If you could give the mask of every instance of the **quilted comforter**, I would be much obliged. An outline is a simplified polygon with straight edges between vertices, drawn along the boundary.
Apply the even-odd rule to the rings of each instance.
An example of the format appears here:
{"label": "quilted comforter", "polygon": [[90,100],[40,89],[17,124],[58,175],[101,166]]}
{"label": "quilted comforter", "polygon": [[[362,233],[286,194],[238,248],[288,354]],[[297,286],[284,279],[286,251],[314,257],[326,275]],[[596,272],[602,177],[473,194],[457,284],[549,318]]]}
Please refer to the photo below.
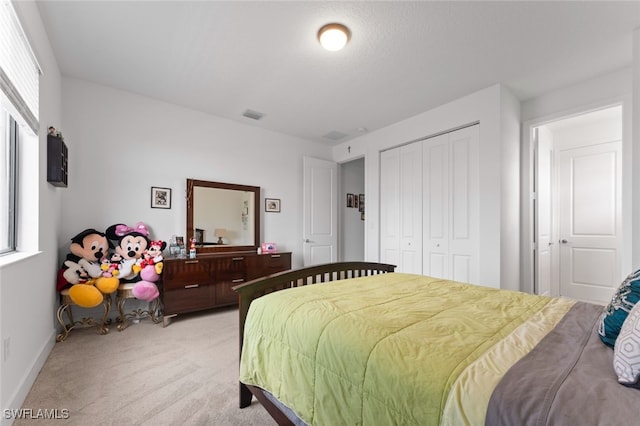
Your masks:
{"label": "quilted comforter", "polygon": [[[393,273],[289,289],[267,295],[253,301],[246,321],[239,381],[267,390],[309,425],[361,424],[444,425],[484,424],[492,395],[507,372],[524,358],[573,310],[574,302],[566,300],[471,285],[416,275]],[[499,423],[510,415],[499,402],[493,401],[491,423]]]}

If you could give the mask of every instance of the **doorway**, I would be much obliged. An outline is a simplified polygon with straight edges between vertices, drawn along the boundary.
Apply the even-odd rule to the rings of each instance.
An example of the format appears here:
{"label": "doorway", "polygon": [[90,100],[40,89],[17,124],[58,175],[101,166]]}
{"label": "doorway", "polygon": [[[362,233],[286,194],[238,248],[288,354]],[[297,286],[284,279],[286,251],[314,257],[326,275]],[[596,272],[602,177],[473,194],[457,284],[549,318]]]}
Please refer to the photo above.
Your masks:
{"label": "doorway", "polygon": [[621,249],[622,241],[622,106],[618,105],[546,123],[534,128],[535,171],[534,176],[534,245],[533,252],[534,292],[604,304],[609,301],[622,275]]}
{"label": "doorway", "polygon": [[340,261],[365,261],[365,204],[364,190],[365,184],[365,162],[364,157],[339,164],[340,186],[338,205],[338,209],[340,213],[340,219],[339,246],[340,244],[339,257]]}

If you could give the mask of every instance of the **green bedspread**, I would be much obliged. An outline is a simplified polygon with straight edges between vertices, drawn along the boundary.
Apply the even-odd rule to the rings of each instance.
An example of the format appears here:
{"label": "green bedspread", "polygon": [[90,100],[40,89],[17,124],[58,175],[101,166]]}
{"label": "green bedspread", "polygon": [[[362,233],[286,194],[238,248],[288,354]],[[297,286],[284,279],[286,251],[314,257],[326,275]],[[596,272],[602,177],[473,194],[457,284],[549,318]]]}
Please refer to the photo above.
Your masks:
{"label": "green bedspread", "polygon": [[[417,275],[392,273],[284,290],[261,297],[251,304],[246,323],[240,371],[240,381],[269,391],[310,425],[436,425],[441,423],[444,405],[456,408],[457,404],[447,400],[452,388],[465,369],[478,361],[484,353],[508,336],[535,314],[539,315],[553,299],[546,297],[464,284]],[[453,418],[465,418],[464,414],[457,413]]]}

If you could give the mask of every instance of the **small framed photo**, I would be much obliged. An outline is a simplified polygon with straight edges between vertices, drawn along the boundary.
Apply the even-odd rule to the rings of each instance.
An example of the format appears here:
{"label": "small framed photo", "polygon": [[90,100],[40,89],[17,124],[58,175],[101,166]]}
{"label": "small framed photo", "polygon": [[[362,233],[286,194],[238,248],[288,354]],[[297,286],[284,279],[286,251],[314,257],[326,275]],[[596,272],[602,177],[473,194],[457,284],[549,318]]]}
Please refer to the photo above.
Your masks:
{"label": "small framed photo", "polygon": [[196,244],[202,244],[204,241],[204,229],[196,228],[195,228],[194,232],[194,236]]}
{"label": "small framed photo", "polygon": [[176,245],[179,247],[184,247],[185,245],[184,241],[184,237],[182,236],[176,236]]}
{"label": "small framed photo", "polygon": [[171,209],[171,188],[151,187],[151,208]]}
{"label": "small framed photo", "polygon": [[354,206],[354,194],[350,193],[347,193],[347,208],[353,208]]}
{"label": "small framed photo", "polygon": [[265,212],[278,212],[278,214],[281,210],[280,204],[280,199],[269,198],[265,198]]}

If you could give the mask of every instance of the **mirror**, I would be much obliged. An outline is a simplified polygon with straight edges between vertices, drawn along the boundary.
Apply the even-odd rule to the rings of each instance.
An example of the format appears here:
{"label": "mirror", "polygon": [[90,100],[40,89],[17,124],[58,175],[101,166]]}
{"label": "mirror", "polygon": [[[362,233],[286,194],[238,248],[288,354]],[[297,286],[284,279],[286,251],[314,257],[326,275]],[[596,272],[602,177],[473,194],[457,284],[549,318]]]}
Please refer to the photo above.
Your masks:
{"label": "mirror", "polygon": [[191,238],[195,235],[197,252],[219,252],[256,250],[259,244],[260,234],[260,217],[259,213],[260,187],[187,179],[187,248]]}

